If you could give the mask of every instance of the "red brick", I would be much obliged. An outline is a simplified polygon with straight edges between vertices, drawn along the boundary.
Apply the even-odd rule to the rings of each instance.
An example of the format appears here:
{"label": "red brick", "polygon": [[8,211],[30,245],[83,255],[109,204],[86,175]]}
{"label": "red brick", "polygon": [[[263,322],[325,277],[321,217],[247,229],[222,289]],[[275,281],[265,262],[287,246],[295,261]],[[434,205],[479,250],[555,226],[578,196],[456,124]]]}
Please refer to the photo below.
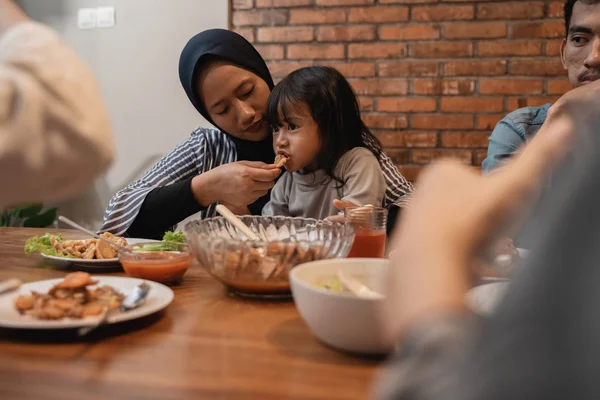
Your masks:
{"label": "red brick", "polygon": [[488,139],[490,135],[490,132],[479,132],[474,131],[470,132],[442,132],[440,137],[441,139],[441,146],[447,148],[487,148],[488,144]]}
{"label": "red brick", "polygon": [[564,16],[564,1],[560,1],[562,2],[554,2],[549,4],[548,6],[548,10],[547,17],[550,18],[563,18]]}
{"label": "red brick", "polygon": [[320,24],[341,23],[346,21],[346,14],[337,10],[325,10],[303,9],[292,9],[290,12],[290,17],[289,24]]}
{"label": "red brick", "polygon": [[384,58],[394,58],[407,56],[407,48],[406,44],[395,43],[393,44],[383,43],[361,44],[353,44],[348,45],[348,57],[352,59],[361,59]]}
{"label": "red brick", "polygon": [[546,43],[545,54],[548,56],[560,56],[560,51],[562,43],[562,40],[548,40]]}
{"label": "red brick", "polygon": [[411,44],[411,56],[418,58],[436,58],[459,57],[470,57],[473,53],[473,44],[470,42],[419,42]]}
{"label": "red brick", "polygon": [[463,61],[447,61],[444,65],[444,72],[445,76],[493,76],[502,75],[506,74],[507,60],[491,60],[489,61],[485,60],[483,61],[475,60]]}
{"label": "red brick", "polygon": [[476,117],[477,121],[475,127],[476,129],[483,130],[492,130],[500,120],[504,118],[505,114],[503,113],[501,114],[479,115]]}
{"label": "red brick", "polygon": [[312,5],[315,0],[256,0],[256,8],[279,7],[294,7]]}
{"label": "red brick", "polygon": [[309,61],[301,62],[291,62],[286,61],[282,62],[269,62],[268,65],[269,70],[274,78],[281,78],[287,75],[297,69],[308,66],[311,66],[313,63]]}
{"label": "red brick", "polygon": [[383,77],[392,77],[396,76],[405,77],[411,76],[418,77],[433,77],[438,75],[440,70],[438,61],[409,61],[407,62],[383,62],[379,64],[379,75]]}
{"label": "red brick", "polygon": [[561,79],[559,80],[548,80],[547,85],[547,90],[548,94],[561,95],[567,92],[572,89],[572,87],[570,83],[567,79]]}
{"label": "red brick", "polygon": [[323,26],[318,29],[317,40],[322,41],[330,41],[334,42],[343,41],[367,41],[375,39],[375,27],[370,25],[363,26],[360,25],[356,26]]}
{"label": "red brick", "polygon": [[380,5],[381,4],[422,4],[435,2],[437,0],[379,0]]}
{"label": "red brick", "polygon": [[232,0],[232,7],[234,10],[247,9],[252,9],[254,5],[252,0]]}
{"label": "red brick", "polygon": [[452,158],[456,159],[465,164],[469,165],[472,163],[473,155],[472,151],[466,150],[444,150],[422,149],[413,149],[412,152],[412,162],[416,164],[428,164],[438,159],[443,158]]}
{"label": "red brick", "polygon": [[[399,171],[405,178],[411,182],[413,182],[417,181],[420,174],[423,171],[424,167],[412,165],[404,165],[402,166],[398,166]],[[416,1],[414,0],[408,0],[411,1]]]}
{"label": "red brick", "polygon": [[412,115],[411,124],[412,129],[472,129],[474,125],[474,119],[472,115],[446,115],[432,114],[428,115],[418,114]]}
{"label": "red brick", "polygon": [[363,23],[367,22],[371,23],[394,22],[400,22],[407,21],[409,13],[408,11],[408,7],[365,7],[361,8],[351,8],[348,17],[348,21],[351,23]]}
{"label": "red brick", "polygon": [[541,94],[543,89],[543,83],[541,80],[527,79],[482,79],[480,82],[480,87],[479,89],[481,94]]}
{"label": "red brick", "polygon": [[448,23],[444,24],[444,37],[447,39],[463,39],[470,38],[474,39],[483,38],[499,38],[506,37],[508,31],[506,23],[502,22],[472,22],[464,23],[461,22],[457,23]]}
{"label": "red brick", "polygon": [[473,94],[475,90],[475,82],[472,80],[417,80],[413,81],[412,90],[412,94],[425,95],[464,95]]}
{"label": "red brick", "polygon": [[247,40],[252,43],[256,40],[255,39],[254,30],[251,28],[237,28],[233,30]]}
{"label": "red brick", "polygon": [[350,81],[353,88],[358,95],[372,96],[389,95],[405,95],[408,91],[408,83],[404,80],[383,80],[380,79],[376,80],[354,80]]}
{"label": "red brick", "polygon": [[363,116],[363,120],[368,127],[372,129],[402,129],[407,127],[407,117],[400,115],[386,115],[368,114]]}
{"label": "red brick", "polygon": [[405,147],[409,148],[416,147],[436,147],[438,139],[437,133],[432,131],[384,131],[378,133],[378,137],[384,147]]}
{"label": "red brick", "polygon": [[376,75],[375,63],[371,62],[347,62],[342,63],[340,62],[338,63],[328,63],[327,65],[331,66],[335,68],[347,78],[358,77],[372,77]]}
{"label": "red brick", "polygon": [[439,38],[441,29],[440,25],[436,24],[420,25],[407,24],[405,25],[384,25],[379,28],[379,38],[382,40],[418,40],[435,39]]}
{"label": "red brick", "polygon": [[413,21],[439,21],[462,20],[472,20],[474,17],[474,6],[470,5],[429,5],[427,6],[415,6],[412,8],[411,19]]}
{"label": "red brick", "polygon": [[509,72],[512,75],[539,76],[563,76],[567,75],[559,58],[555,58],[553,59],[534,60],[520,59],[512,59],[510,63]]}
{"label": "red brick", "polygon": [[508,110],[514,110],[525,107],[538,107],[549,103],[553,103],[557,100],[558,96],[553,96],[549,97],[509,97],[507,105]]}
{"label": "red brick", "polygon": [[310,27],[272,27],[264,28],[262,27],[257,29],[257,38],[259,42],[306,42],[314,40],[314,28]]}
{"label": "red brick", "polygon": [[513,26],[513,38],[550,38],[563,37],[565,33],[564,21],[545,21],[543,22],[534,22],[518,23]]}
{"label": "red brick", "polygon": [[504,110],[504,99],[501,97],[446,97],[441,99],[441,110],[445,112],[471,113],[478,112],[499,112]]}
{"label": "red brick", "polygon": [[328,6],[334,6],[355,5],[367,5],[374,4],[375,0],[316,0],[316,5],[321,6],[327,7]]}
{"label": "red brick", "polygon": [[343,59],[345,54],[344,45],[340,44],[289,44],[287,51],[287,59],[307,59],[311,60],[318,59]]}
{"label": "red brick", "polygon": [[437,99],[430,97],[425,98],[409,97],[383,97],[378,99],[377,106],[378,111],[385,112],[433,112],[437,110]]}
{"label": "red brick", "polygon": [[237,11],[233,13],[233,26],[263,26],[282,25],[287,22],[287,15],[285,12],[276,10],[254,10],[250,11]]}
{"label": "red brick", "polygon": [[391,159],[394,164],[398,165],[402,164],[406,164],[408,163],[410,158],[410,154],[408,150],[394,149],[386,149],[386,155],[388,155]]}
{"label": "red brick", "polygon": [[475,153],[474,164],[478,166],[480,166],[487,157],[487,150],[476,150]]}
{"label": "red brick", "polygon": [[499,56],[517,56],[540,55],[542,54],[542,41],[493,41],[489,42],[478,42],[478,56],[490,56],[494,57]]}
{"label": "red brick", "polygon": [[536,2],[527,1],[517,2],[512,1],[510,2],[504,2],[484,4],[478,4],[478,19],[501,19],[506,20],[529,19],[544,18],[544,3],[540,1]]}
{"label": "red brick", "polygon": [[365,97],[358,97],[359,104],[361,112],[372,111],[374,110],[374,102],[373,98]]}
{"label": "red brick", "polygon": [[283,59],[284,55],[284,45],[254,45],[261,55],[265,60],[276,60]]}

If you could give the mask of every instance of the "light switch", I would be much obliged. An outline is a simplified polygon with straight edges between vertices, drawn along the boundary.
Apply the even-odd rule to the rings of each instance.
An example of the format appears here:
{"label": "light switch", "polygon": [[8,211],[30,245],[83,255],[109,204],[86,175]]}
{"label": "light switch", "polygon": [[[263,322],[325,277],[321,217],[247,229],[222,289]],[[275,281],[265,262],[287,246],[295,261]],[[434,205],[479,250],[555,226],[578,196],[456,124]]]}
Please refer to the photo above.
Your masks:
{"label": "light switch", "polygon": [[78,27],[81,29],[94,29],[96,26],[96,9],[92,8],[83,8],[78,10],[77,19]]}
{"label": "light switch", "polygon": [[115,26],[115,7],[98,7],[96,10],[96,23],[98,28],[109,28]]}

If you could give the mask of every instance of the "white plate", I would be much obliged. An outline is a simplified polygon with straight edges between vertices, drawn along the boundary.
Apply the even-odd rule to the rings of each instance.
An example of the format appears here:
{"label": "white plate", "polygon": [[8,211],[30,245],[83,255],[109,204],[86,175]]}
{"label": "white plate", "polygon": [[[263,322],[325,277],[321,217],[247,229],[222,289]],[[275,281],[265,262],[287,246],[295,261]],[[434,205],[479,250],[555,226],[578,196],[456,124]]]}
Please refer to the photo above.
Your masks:
{"label": "white plate", "polygon": [[[118,258],[102,259],[86,259],[68,258],[41,254],[42,258],[47,260],[58,266],[65,266],[70,264],[81,267],[85,269],[116,267],[120,268],[120,266]],[[126,238],[127,242],[129,245],[146,242],[157,242],[157,240],[134,238]],[[87,240],[85,239],[74,239],[77,240]]]}
{"label": "white plate", "polygon": [[473,311],[481,315],[491,315],[503,297],[509,285],[509,282],[505,281],[501,282],[488,283],[477,286],[470,290],[466,295],[466,303]]}
{"label": "white plate", "polygon": [[[32,290],[46,294],[53,286],[64,279],[60,278],[29,283],[22,285],[18,290],[0,295],[0,327],[7,328],[32,329],[63,329],[74,328],[97,323],[100,317],[89,317],[82,319],[65,318],[60,320],[40,320],[20,314],[14,306],[14,300],[21,294],[30,294]],[[165,285],[150,281],[145,281],[151,288],[144,304],[138,308],[128,312],[116,314],[108,318],[108,323],[112,324],[140,318],[157,312],[165,308],[170,304],[174,297],[173,291]],[[92,278],[99,281],[99,285],[107,285],[111,286],[125,295],[129,294],[135,286],[139,285],[144,280],[124,277],[93,276]]]}

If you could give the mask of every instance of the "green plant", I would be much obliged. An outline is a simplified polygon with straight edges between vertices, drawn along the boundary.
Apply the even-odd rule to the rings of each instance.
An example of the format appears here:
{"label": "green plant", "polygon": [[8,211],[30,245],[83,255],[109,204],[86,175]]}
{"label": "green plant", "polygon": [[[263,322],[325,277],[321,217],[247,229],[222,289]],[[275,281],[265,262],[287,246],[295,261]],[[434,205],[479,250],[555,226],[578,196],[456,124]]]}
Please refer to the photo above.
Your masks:
{"label": "green plant", "polygon": [[0,226],[7,227],[35,227],[42,228],[51,226],[57,218],[58,208],[53,208],[45,209],[42,203],[34,203],[32,204],[25,204],[5,210],[0,213]]}

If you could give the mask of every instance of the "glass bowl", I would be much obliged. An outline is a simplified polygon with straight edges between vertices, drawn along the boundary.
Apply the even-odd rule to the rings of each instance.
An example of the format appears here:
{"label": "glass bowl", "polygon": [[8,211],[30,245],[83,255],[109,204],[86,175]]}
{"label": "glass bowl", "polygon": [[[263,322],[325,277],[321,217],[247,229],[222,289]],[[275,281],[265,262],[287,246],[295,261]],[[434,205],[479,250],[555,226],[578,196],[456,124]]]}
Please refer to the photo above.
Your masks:
{"label": "glass bowl", "polygon": [[249,240],[222,216],[188,222],[185,227],[185,234],[193,255],[210,274],[229,288],[233,293],[243,296],[269,298],[290,297],[289,271],[297,265],[312,261],[345,257],[349,251],[354,239],[354,228],[335,222],[295,217],[283,217],[241,216],[241,220],[261,239],[257,241]]}
{"label": "glass bowl", "polygon": [[145,243],[139,243],[127,246],[134,251],[131,253],[120,253],[119,260],[128,276],[143,279],[164,283],[172,283],[178,281],[187,271],[193,259],[188,245],[184,243],[166,242],[147,242]]}

